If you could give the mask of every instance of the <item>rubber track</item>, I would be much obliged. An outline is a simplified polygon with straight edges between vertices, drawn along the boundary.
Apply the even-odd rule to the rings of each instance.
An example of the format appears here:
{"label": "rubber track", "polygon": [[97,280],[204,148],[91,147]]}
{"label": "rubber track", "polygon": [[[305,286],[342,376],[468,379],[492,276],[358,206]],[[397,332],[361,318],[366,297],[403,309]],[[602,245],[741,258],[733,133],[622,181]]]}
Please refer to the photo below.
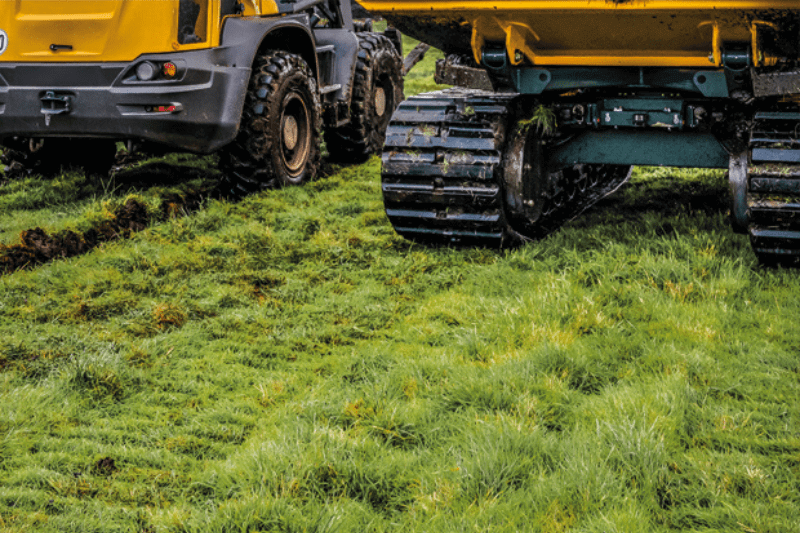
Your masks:
{"label": "rubber track", "polygon": [[[583,167],[595,184],[570,197],[562,197],[562,207],[550,209],[535,227],[513,228],[505,215],[502,183],[503,151],[514,120],[511,111],[516,95],[455,88],[415,96],[400,104],[388,128],[382,160],[382,189],[387,214],[396,231],[409,240],[430,243],[500,247],[546,236],[621,186],[629,177],[629,167]],[[562,181],[560,189],[565,190],[572,185]]]}
{"label": "rubber track", "polygon": [[769,262],[800,259],[800,142],[796,138],[795,128],[800,118],[800,113],[794,113],[797,118],[788,121],[776,114],[757,114],[755,129],[751,138],[748,189],[749,231],[752,248],[761,261]]}
{"label": "rubber track", "polygon": [[573,198],[565,200],[563,207],[552,209],[538,222],[535,228],[525,232],[525,237],[532,239],[542,238],[552,233],[565,224],[573,220],[607,196],[617,191],[630,179],[632,167],[612,165],[580,165],[581,171],[586,173],[589,179],[593,184],[581,194],[576,194]]}
{"label": "rubber track", "polygon": [[503,212],[499,177],[508,111],[513,95],[505,96],[462,90],[450,89],[416,96],[401,103],[388,126],[382,161],[382,188],[387,215],[399,234],[412,240],[427,242],[499,246],[511,238]]}

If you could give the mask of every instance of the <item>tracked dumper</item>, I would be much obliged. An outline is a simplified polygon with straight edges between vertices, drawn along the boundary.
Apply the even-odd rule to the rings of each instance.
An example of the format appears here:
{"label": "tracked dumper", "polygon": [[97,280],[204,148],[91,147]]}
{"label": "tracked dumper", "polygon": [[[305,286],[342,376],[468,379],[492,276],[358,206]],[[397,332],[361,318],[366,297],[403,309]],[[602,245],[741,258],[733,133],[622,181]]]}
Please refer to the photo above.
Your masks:
{"label": "tracked dumper", "polygon": [[403,102],[390,122],[383,154],[382,185],[387,214],[400,235],[426,242],[501,245],[546,235],[625,182],[632,164],[729,169],[732,224],[736,231],[749,234],[755,253],[764,261],[800,256],[800,1],[791,0],[458,0],[364,0],[365,8],[381,12],[400,31],[445,50],[448,57],[437,65],[437,81],[463,87],[420,95]]}

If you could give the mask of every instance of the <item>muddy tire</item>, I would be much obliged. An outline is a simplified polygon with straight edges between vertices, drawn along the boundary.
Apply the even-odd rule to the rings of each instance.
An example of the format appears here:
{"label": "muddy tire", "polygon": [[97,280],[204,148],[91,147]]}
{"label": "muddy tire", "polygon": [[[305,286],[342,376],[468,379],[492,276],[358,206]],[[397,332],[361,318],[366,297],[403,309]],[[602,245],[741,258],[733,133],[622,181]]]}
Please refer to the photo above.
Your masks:
{"label": "muddy tire", "polygon": [[28,139],[9,143],[5,148],[2,159],[6,175],[10,177],[19,177],[32,174],[39,174],[46,177],[53,177],[65,171],[82,170],[88,175],[107,176],[115,162],[116,154],[116,143],[110,140],[92,139],[51,138],[37,141]]}
{"label": "muddy tire", "polygon": [[320,101],[317,83],[307,62],[298,55],[282,51],[272,51],[256,59],[247,93],[239,132],[235,140],[220,152],[220,167],[224,175],[223,186],[235,195],[247,194],[268,188],[300,184],[315,177],[320,163]]}
{"label": "muddy tire", "polygon": [[402,68],[402,59],[389,39],[381,35],[370,33],[358,34],[360,47],[357,59],[354,77],[350,116],[350,123],[344,127],[328,129],[324,134],[330,160],[338,162],[353,163],[365,161],[369,156],[382,150],[388,124],[395,109],[404,98]]}

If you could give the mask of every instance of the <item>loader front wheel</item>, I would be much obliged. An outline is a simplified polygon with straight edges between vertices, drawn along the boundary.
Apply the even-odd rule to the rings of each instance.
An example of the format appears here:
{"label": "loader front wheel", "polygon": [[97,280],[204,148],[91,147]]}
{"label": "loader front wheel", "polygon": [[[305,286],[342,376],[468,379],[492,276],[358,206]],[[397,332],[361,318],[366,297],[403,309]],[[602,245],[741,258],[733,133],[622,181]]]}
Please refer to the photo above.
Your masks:
{"label": "loader front wheel", "polygon": [[382,35],[371,33],[359,34],[359,49],[354,78],[349,124],[339,128],[332,128],[325,131],[325,138],[330,160],[343,163],[359,163],[382,150],[388,125],[394,110],[404,98],[403,85],[402,60],[391,41]]}
{"label": "loader front wheel", "polygon": [[298,55],[282,51],[272,51],[256,59],[248,89],[239,132],[235,140],[220,152],[220,164],[226,187],[233,195],[247,194],[268,188],[300,184],[315,177],[320,163],[320,101],[317,83],[307,62]]}

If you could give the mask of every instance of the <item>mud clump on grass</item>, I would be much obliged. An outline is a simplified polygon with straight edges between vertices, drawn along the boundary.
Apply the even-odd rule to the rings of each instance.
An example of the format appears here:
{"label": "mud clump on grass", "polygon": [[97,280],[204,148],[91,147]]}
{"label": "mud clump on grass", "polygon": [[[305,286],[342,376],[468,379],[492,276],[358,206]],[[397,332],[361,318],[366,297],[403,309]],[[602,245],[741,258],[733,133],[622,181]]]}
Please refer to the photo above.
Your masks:
{"label": "mud clump on grass", "polygon": [[17,270],[30,267],[57,259],[71,257],[83,254],[96,247],[101,243],[129,237],[131,233],[144,229],[148,225],[149,215],[145,205],[134,199],[129,199],[115,210],[111,219],[103,221],[83,233],[65,230],[52,235],[39,227],[21,232],[19,243],[9,246],[0,244],[0,274],[10,273]]}
{"label": "mud clump on grass", "polygon": [[113,458],[109,457],[105,457],[98,460],[93,466],[93,473],[104,476],[109,476],[116,472],[118,469]]}
{"label": "mud clump on grass", "polygon": [[147,206],[138,200],[131,198],[114,210],[110,219],[102,221],[84,232],[65,230],[52,235],[39,227],[23,231],[20,235],[20,243],[12,245],[4,245],[0,242],[0,275],[35,266],[60,258],[74,257],[88,252],[102,243],[126,238],[146,228],[152,219],[165,220],[187,215],[200,208],[204,199],[210,195],[209,191],[200,189],[181,194],[169,193],[162,197],[160,212],[153,216],[148,210]]}

